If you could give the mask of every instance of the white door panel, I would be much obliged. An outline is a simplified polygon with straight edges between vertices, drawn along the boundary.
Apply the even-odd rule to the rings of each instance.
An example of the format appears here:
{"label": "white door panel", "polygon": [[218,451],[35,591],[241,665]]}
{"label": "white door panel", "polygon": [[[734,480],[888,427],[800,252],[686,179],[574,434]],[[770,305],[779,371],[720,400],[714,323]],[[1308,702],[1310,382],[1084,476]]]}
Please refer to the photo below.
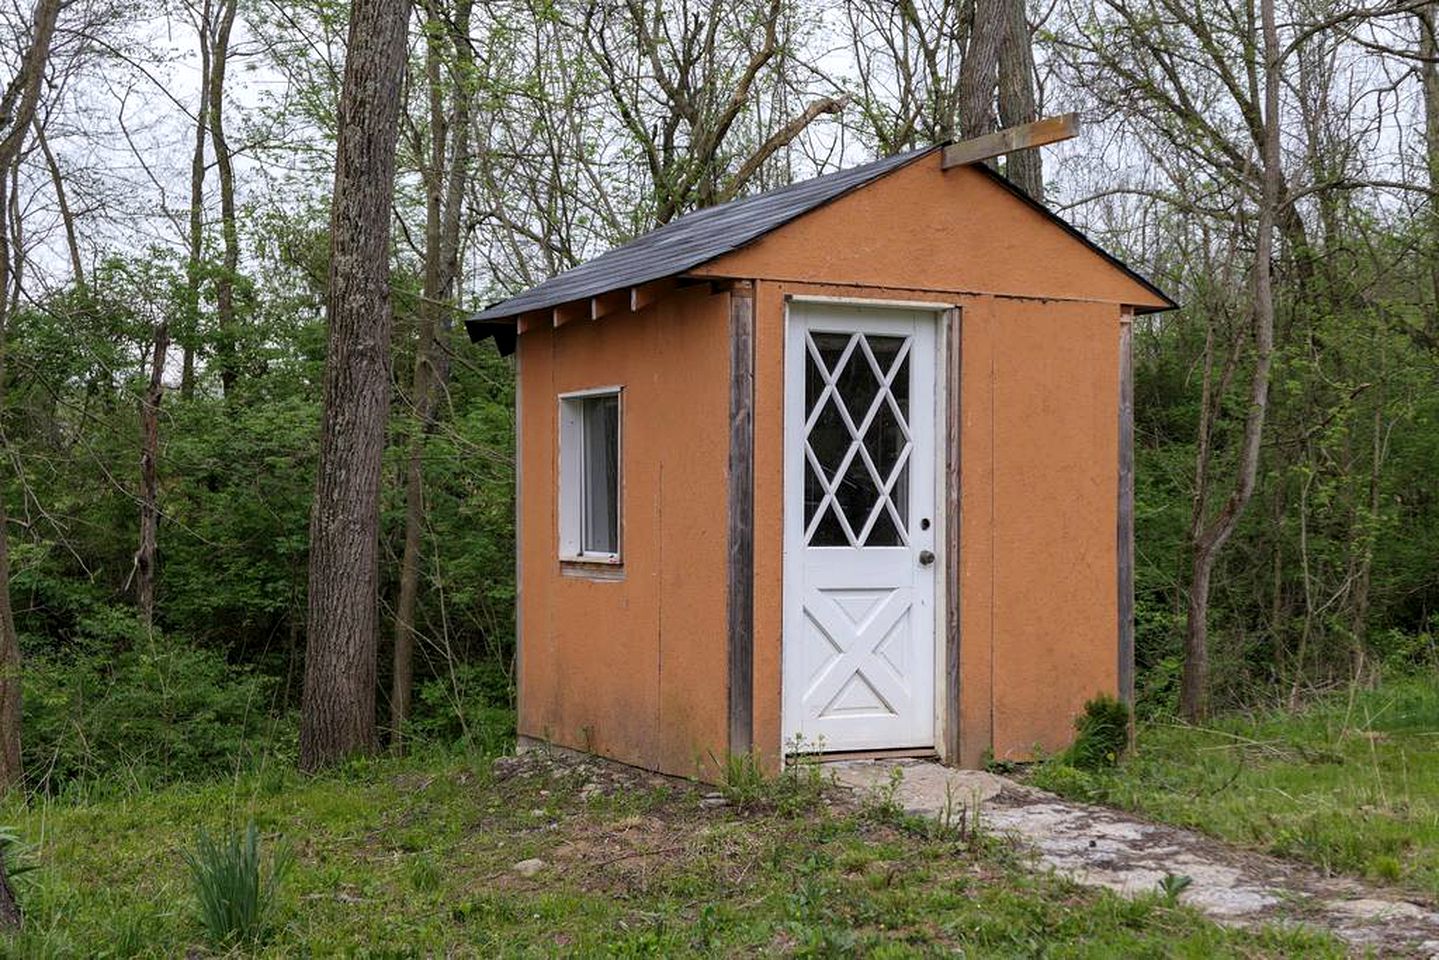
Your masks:
{"label": "white door panel", "polygon": [[935,509],[935,316],[929,312],[826,304],[793,304],[790,311],[786,356],[786,413],[783,722],[786,745],[830,751],[924,747],[934,745],[936,516]]}

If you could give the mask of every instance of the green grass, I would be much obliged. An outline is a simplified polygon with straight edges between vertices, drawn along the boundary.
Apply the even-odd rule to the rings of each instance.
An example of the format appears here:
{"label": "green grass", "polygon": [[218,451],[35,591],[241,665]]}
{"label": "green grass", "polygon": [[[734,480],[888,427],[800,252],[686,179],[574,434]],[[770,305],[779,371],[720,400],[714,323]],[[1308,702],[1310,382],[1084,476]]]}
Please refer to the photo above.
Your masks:
{"label": "green grass", "polygon": [[[0,817],[32,844],[36,869],[19,880],[28,923],[22,936],[0,944],[0,954],[28,957],[204,956],[205,934],[196,910],[183,856],[201,827],[217,834],[254,819],[267,846],[286,843],[294,855],[267,938],[225,956],[490,956],[936,955],[1096,957],[1341,956],[1334,942],[1296,931],[1224,929],[1157,895],[1131,902],[1028,872],[999,840],[927,829],[875,807],[831,806],[815,794],[807,810],[785,812],[751,782],[746,808],[701,809],[704,788],[608,767],[526,763],[495,773],[485,756],[444,756],[359,763],[320,780],[277,772],[211,785],[181,785],[131,797],[0,806]],[[546,861],[538,875],[521,878],[512,865],[533,856]]]}
{"label": "green grass", "polygon": [[1439,897],[1439,679],[1401,681],[1375,690],[1331,695],[1298,711],[1277,710],[1225,717],[1200,730],[1168,722],[1140,726],[1137,753],[1112,771],[1080,772],[1053,762],[1034,769],[1033,782],[1069,797],[1131,809],[1277,855],[1303,860],[1327,871],[1400,886],[1430,897]]}

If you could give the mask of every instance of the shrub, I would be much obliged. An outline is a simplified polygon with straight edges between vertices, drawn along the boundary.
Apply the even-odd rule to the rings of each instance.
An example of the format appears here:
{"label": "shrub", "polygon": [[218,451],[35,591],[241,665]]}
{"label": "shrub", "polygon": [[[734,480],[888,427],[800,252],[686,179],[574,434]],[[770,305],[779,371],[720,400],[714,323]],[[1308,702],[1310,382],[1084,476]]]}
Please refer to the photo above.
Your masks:
{"label": "shrub", "polygon": [[275,749],[277,738],[288,741],[288,724],[276,724],[270,717],[272,682],[248,670],[229,665],[220,654],[160,635],[118,654],[92,653],[33,658],[26,664],[24,709],[26,764],[31,787],[47,792],[102,783],[125,790],[179,780],[209,777],[233,771],[236,763],[253,761],[253,754]]}
{"label": "shrub", "polygon": [[1096,770],[1115,765],[1127,747],[1130,718],[1130,709],[1117,699],[1106,694],[1101,694],[1086,702],[1083,713],[1075,719],[1076,738],[1063,757],[1065,763],[1082,770]]}
{"label": "shrub", "polygon": [[463,744],[488,754],[504,754],[512,744],[514,734],[513,687],[509,676],[500,664],[490,660],[474,663],[456,663],[453,670],[417,685],[414,707],[408,726],[408,735],[412,739],[444,746]]}
{"label": "shrub", "polygon": [[258,942],[267,933],[276,910],[278,889],[292,862],[291,850],[282,846],[271,855],[267,870],[263,864],[258,831],[252,820],[244,830],[217,842],[201,828],[194,850],[185,852],[184,856],[190,872],[200,920],[213,946]]}

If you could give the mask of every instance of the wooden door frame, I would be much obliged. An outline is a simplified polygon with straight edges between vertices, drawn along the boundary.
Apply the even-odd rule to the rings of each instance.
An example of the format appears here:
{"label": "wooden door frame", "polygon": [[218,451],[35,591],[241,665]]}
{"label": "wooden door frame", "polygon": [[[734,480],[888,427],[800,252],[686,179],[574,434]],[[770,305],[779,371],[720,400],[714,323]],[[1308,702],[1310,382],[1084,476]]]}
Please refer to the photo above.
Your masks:
{"label": "wooden door frame", "polygon": [[729,290],[729,337],[731,346],[730,369],[727,531],[727,677],[728,751],[731,756],[747,755],[753,751],[754,637],[754,406],[755,389],[754,322],[756,284],[752,281],[736,281]]}
{"label": "wooden door frame", "polygon": [[[961,426],[959,376],[961,365],[961,307],[952,300],[920,300],[786,293],[783,298],[780,333],[782,383],[780,417],[788,417],[786,389],[792,304],[822,304],[919,311],[935,315],[935,420],[934,424],[935,516],[937,566],[934,596],[934,750],[945,764],[959,764],[960,635],[959,544],[960,519],[959,498]],[[778,754],[783,765],[786,761],[784,737],[784,635],[780,633],[780,716]],[[781,529],[789,491],[787,479],[781,479]],[[786,589],[780,589],[780,623],[786,622]],[[752,396],[753,355],[749,355]],[[782,462],[787,462],[787,450],[782,451]],[[788,564],[781,564],[781,577]],[[781,430],[782,444],[788,440]]]}

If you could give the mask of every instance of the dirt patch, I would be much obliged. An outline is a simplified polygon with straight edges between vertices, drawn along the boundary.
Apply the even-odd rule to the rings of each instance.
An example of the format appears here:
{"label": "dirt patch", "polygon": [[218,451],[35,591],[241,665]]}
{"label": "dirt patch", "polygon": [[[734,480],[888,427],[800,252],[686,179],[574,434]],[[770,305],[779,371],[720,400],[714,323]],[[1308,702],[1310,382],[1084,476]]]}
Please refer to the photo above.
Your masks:
{"label": "dirt patch", "polygon": [[520,805],[533,804],[534,829],[547,831],[553,839],[539,856],[545,866],[527,878],[511,870],[492,878],[500,887],[538,887],[559,881],[580,890],[622,898],[643,896],[682,874],[693,874],[719,885],[742,884],[762,845],[746,832],[732,809],[704,801],[714,795],[712,788],[690,781],[658,775],[624,765],[565,751],[532,751],[494,761],[493,777]]}

